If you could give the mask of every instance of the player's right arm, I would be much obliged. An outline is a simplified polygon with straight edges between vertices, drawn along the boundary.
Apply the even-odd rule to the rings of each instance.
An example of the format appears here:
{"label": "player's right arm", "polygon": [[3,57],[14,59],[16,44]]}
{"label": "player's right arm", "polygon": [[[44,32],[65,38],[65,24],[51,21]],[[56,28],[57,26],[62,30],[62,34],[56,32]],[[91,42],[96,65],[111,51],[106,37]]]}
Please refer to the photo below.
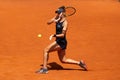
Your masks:
{"label": "player's right arm", "polygon": [[57,15],[47,22],[48,25],[54,22],[58,22],[61,18],[62,17],[62,13],[58,15]]}
{"label": "player's right arm", "polygon": [[46,23],[48,24],[48,25],[54,22],[55,22],[55,17],[54,17]]}

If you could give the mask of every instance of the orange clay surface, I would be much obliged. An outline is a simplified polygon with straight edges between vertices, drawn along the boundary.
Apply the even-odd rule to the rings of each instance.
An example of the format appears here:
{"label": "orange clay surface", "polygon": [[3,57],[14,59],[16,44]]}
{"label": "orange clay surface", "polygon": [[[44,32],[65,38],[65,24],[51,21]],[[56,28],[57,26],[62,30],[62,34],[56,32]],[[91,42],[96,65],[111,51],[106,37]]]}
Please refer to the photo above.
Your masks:
{"label": "orange clay surface", "polygon": [[[0,80],[120,80],[120,3],[116,1],[104,0],[92,0],[94,1],[86,0],[88,1],[80,0],[25,0],[0,0]],[[40,69],[43,61],[43,51],[45,47],[49,44],[55,40],[50,41],[49,38],[50,35],[55,33],[55,25],[53,24],[49,26],[45,23],[55,15],[54,11],[61,5],[70,6],[74,6],[77,10],[76,14],[72,16],[67,18],[69,23],[67,35],[68,43],[67,52],[66,56],[73,59],[78,60],[84,59],[87,64],[88,68],[88,72],[82,71],[80,67],[76,65],[64,64],[59,61],[57,54],[57,52],[50,53],[50,58],[48,62],[49,72],[48,74],[38,74],[34,72]],[[40,38],[37,37],[38,34],[42,34],[42,37]]]}

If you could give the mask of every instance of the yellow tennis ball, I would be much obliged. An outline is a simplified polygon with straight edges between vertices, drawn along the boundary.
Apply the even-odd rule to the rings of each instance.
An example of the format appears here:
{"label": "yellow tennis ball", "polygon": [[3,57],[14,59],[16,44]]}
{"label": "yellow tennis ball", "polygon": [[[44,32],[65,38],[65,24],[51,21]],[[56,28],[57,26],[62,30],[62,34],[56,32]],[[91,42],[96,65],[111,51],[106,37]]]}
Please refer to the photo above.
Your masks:
{"label": "yellow tennis ball", "polygon": [[41,38],[43,36],[40,34],[38,34],[38,37]]}

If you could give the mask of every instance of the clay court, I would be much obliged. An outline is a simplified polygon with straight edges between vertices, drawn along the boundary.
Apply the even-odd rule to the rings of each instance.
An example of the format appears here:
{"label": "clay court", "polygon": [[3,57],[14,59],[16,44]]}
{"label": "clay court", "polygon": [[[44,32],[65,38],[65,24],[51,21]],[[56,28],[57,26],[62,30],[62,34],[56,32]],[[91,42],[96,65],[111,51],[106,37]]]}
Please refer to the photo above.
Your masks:
{"label": "clay court", "polygon": [[[116,0],[0,0],[0,37],[1,35],[0,42],[0,80],[120,80],[120,3]],[[63,5],[76,7],[77,11],[76,14],[72,16],[67,18],[69,23],[67,35],[68,44],[66,56],[73,59],[78,60],[84,59],[88,67],[88,71],[83,71],[80,67],[76,65],[64,64],[59,61],[58,56],[56,52],[50,53],[50,58],[48,62],[49,72],[48,74],[37,74],[34,72],[41,68],[43,60],[43,49],[49,44],[55,40],[50,41],[49,38],[50,35],[55,33],[55,24],[49,25],[46,24],[48,20],[52,18],[55,14],[54,12],[58,7]],[[38,34],[42,34],[42,37],[40,38],[37,37]]]}

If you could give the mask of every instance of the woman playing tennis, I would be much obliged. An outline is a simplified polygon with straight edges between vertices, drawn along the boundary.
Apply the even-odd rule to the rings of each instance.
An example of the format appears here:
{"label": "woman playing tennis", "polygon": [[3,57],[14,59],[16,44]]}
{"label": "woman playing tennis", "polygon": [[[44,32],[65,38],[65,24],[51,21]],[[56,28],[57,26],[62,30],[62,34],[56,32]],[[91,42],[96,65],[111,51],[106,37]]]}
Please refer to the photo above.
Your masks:
{"label": "woman playing tennis", "polygon": [[56,25],[56,33],[51,35],[50,37],[50,41],[52,38],[56,38],[56,40],[45,48],[44,51],[43,67],[44,68],[42,68],[37,72],[40,73],[48,73],[47,64],[48,59],[49,57],[49,53],[55,51],[59,52],[58,53],[59,58],[62,63],[74,64],[78,65],[85,70],[87,70],[85,63],[84,64],[83,60],[77,61],[70,59],[66,58],[65,54],[66,55],[67,40],[66,37],[68,27],[67,25],[68,23],[66,19],[66,15],[65,13],[66,11],[64,6],[62,6],[58,8],[59,9],[55,11],[56,15],[56,16],[46,23],[49,25],[53,23],[57,24]]}

